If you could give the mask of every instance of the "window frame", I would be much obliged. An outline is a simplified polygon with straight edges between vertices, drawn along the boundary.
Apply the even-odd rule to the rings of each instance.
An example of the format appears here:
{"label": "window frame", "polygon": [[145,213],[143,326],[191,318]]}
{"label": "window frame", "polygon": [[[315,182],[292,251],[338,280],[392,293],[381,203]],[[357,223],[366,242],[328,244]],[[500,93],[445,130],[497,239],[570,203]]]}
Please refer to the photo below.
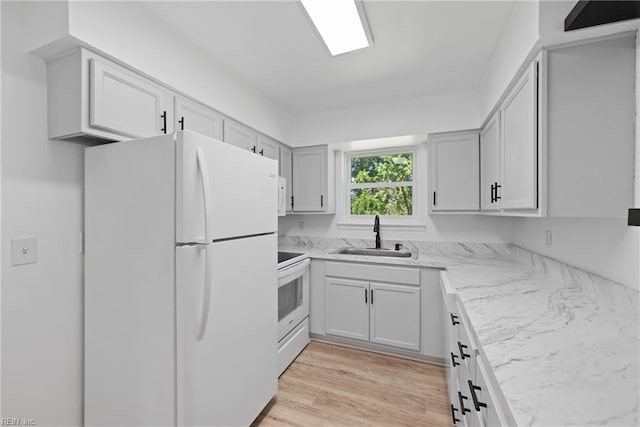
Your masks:
{"label": "window frame", "polygon": [[341,201],[340,218],[337,224],[339,228],[360,228],[373,225],[374,215],[351,215],[351,192],[352,188],[351,177],[351,159],[357,157],[366,157],[402,153],[411,153],[413,158],[412,169],[412,181],[377,183],[368,183],[364,186],[359,186],[354,188],[372,188],[397,187],[410,185],[412,189],[412,215],[380,215],[381,221],[386,226],[404,228],[424,229],[424,222],[420,222],[422,214],[422,204],[420,195],[422,168],[418,167],[420,156],[420,145],[402,145],[402,146],[363,150],[356,150],[343,152],[342,175],[336,183],[342,193]]}

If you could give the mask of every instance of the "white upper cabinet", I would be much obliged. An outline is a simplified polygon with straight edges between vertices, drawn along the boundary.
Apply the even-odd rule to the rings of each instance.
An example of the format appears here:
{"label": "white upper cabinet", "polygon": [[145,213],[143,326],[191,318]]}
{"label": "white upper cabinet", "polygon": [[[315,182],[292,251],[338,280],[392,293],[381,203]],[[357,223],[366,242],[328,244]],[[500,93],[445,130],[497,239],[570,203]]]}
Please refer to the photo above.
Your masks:
{"label": "white upper cabinet", "polygon": [[90,95],[89,122],[90,126],[134,138],[144,137],[173,132],[172,121],[173,114],[170,109],[172,94],[145,78],[136,75],[121,67],[92,57],[89,61],[90,77]]}
{"label": "white upper cabinet", "polygon": [[497,195],[500,178],[499,175],[499,162],[500,158],[499,154],[500,142],[500,113],[498,110],[480,133],[480,142],[481,188],[481,211],[488,211],[497,210],[499,207]]}
{"label": "white upper cabinet", "polygon": [[280,149],[280,144],[276,141],[269,137],[261,134],[259,134],[257,138],[257,149],[256,154],[258,154],[275,160],[279,160]]}
{"label": "white upper cabinet", "polygon": [[547,207],[549,217],[593,217],[626,218],[633,203],[636,136],[634,132],[636,125],[636,45],[635,34],[628,34],[620,37],[549,50],[547,58],[548,86],[546,90],[547,98],[547,138],[548,156]]}
{"label": "white upper cabinet", "polygon": [[537,130],[538,122],[537,118],[538,62],[534,61],[520,79],[505,100],[501,108],[502,132],[502,179],[499,183],[498,194],[501,209],[537,209]]}
{"label": "white upper cabinet", "polygon": [[115,141],[153,136],[173,132],[173,93],[167,89],[138,74],[82,48],[78,48],[65,56],[57,58],[47,64],[47,74],[49,133],[50,138],[71,138],[84,136]]}
{"label": "white upper cabinet", "polygon": [[223,117],[215,111],[203,105],[180,96],[175,96],[175,130],[189,130],[203,134],[222,141],[223,121]]}
{"label": "white upper cabinet", "polygon": [[250,128],[230,119],[225,119],[223,126],[223,141],[244,149],[256,152],[257,146],[257,140],[258,134]]}
{"label": "white upper cabinet", "polygon": [[444,134],[436,134],[430,135],[428,140],[429,176],[429,206],[430,212],[443,211],[478,211],[480,206],[479,197],[479,184],[480,180],[479,169],[480,165],[479,154],[479,133],[475,132],[456,132]]}
{"label": "white upper cabinet", "polygon": [[279,148],[280,153],[279,156],[279,162],[280,176],[284,177],[286,181],[286,211],[291,212],[293,208],[292,203],[293,200],[292,195],[293,195],[292,190],[293,185],[292,174],[292,151],[289,147],[281,146]]}
{"label": "white upper cabinet", "polygon": [[329,162],[328,153],[328,147],[326,146],[319,146],[300,148],[294,148],[292,161],[293,167],[292,175],[293,175],[292,191],[293,199],[293,211],[298,212],[321,213],[335,213],[335,208],[332,200],[333,194],[328,191],[333,192],[332,186],[335,182],[333,170],[330,166],[333,162]]}

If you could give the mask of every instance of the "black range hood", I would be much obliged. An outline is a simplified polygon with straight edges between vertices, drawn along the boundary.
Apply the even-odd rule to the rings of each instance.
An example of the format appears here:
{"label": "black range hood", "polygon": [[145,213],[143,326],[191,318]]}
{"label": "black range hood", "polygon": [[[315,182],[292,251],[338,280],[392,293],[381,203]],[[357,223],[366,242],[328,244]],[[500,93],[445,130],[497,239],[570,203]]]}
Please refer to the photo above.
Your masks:
{"label": "black range hood", "polygon": [[640,18],[640,1],[597,0],[580,0],[566,17],[564,23],[564,27],[565,31],[569,31],[584,28],[626,20]]}

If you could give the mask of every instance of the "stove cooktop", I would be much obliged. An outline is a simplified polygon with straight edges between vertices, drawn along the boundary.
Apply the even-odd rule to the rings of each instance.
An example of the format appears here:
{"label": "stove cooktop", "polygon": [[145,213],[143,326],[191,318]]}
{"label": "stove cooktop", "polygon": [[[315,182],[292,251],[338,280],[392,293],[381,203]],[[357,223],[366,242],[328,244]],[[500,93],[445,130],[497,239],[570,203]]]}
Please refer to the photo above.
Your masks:
{"label": "stove cooktop", "polygon": [[282,263],[288,260],[304,255],[303,253],[282,252],[278,252],[278,264]]}

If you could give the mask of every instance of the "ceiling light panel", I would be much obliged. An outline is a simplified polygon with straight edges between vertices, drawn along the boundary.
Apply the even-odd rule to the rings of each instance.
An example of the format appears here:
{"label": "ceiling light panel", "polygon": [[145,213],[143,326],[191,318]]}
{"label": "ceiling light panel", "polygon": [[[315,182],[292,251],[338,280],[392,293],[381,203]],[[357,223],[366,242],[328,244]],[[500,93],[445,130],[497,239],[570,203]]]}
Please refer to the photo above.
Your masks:
{"label": "ceiling light panel", "polygon": [[369,43],[357,8],[354,0],[300,0],[317,29],[332,55],[336,55],[364,48],[369,47]]}

